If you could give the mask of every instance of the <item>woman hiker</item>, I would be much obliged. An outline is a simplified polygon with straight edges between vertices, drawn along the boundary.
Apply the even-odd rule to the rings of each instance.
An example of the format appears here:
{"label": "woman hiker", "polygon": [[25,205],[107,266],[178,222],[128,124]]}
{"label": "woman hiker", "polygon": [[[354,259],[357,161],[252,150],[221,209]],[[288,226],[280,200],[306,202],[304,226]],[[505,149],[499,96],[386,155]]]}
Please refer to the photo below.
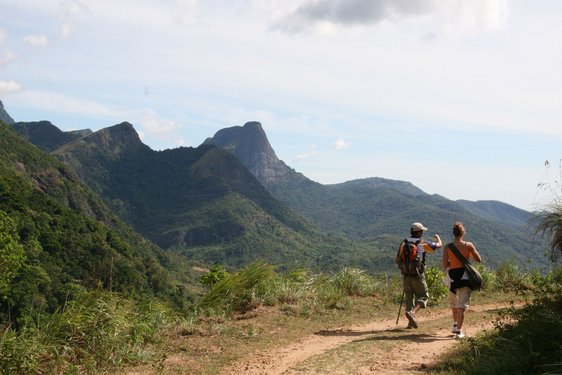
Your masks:
{"label": "woman hiker", "polygon": [[444,248],[442,264],[444,269],[448,269],[448,273],[451,280],[449,300],[454,322],[452,332],[459,338],[463,338],[465,335],[462,329],[464,318],[464,314],[470,303],[471,293],[472,292],[466,272],[462,262],[457,258],[451,249],[452,246],[456,247],[463,256],[468,260],[471,258],[477,262],[483,261],[475,246],[470,242],[464,241],[465,228],[461,222],[456,222],[453,227],[453,231],[454,241]]}

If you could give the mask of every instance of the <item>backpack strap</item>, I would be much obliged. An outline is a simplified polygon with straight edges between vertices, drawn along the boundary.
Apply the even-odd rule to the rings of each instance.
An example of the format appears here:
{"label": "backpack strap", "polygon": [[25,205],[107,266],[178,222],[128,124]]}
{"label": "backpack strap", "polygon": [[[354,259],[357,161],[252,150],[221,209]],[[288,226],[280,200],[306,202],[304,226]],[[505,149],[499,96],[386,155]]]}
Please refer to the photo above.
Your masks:
{"label": "backpack strap", "polygon": [[406,239],[404,239],[403,242],[400,243],[397,254],[397,255],[395,256],[400,257],[401,249],[402,251],[403,246],[408,244],[408,240]]}

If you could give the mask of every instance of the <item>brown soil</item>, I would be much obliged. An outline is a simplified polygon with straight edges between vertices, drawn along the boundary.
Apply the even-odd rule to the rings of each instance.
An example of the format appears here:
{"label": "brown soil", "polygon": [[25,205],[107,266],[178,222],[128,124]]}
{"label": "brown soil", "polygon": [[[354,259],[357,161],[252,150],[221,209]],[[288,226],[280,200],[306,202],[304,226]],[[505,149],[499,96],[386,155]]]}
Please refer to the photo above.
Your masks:
{"label": "brown soil", "polygon": [[[244,374],[248,375],[301,374],[397,374],[427,373],[432,364],[444,353],[454,347],[459,342],[450,331],[451,327],[431,327],[431,322],[443,321],[448,322],[450,310],[427,313],[427,315],[419,317],[420,330],[408,330],[396,325],[396,320],[389,320],[374,322],[364,325],[317,332],[294,343],[272,350],[253,354],[249,357],[231,365],[221,373],[232,375]],[[356,364],[352,359],[342,363],[342,368],[332,367],[328,370],[319,368],[313,364],[306,366],[304,362],[314,362],[314,358],[328,355],[335,357],[334,352],[350,344],[370,340],[374,343],[368,347],[367,360],[359,359]],[[467,312],[467,325],[472,320],[473,325],[466,327],[467,336],[473,336],[482,331],[493,327],[491,320],[477,322],[478,313],[496,310],[508,304],[475,307]],[[393,344],[390,349],[382,350],[377,348],[377,344],[385,340],[402,341],[399,345]],[[365,357],[365,353],[360,351],[359,356]],[[402,326],[408,322],[402,318]]]}
{"label": "brown soil", "polygon": [[[362,325],[346,324],[335,327],[327,321],[322,326],[327,328],[312,332],[309,327],[301,327],[301,331],[308,331],[312,333],[299,332],[294,324],[278,325],[284,318],[275,309],[260,311],[246,321],[233,321],[239,327],[253,327],[253,331],[258,331],[265,348],[256,350],[256,341],[240,335],[244,329],[222,335],[211,331],[191,336],[171,335],[176,338],[168,341],[168,348],[162,360],[155,363],[123,369],[117,373],[124,375],[214,374],[237,375],[268,375],[281,374],[285,375],[340,374],[415,374],[435,372],[434,366],[443,354],[454,348],[459,342],[450,331],[451,313],[449,309],[439,309],[427,308],[418,314],[419,329],[406,329],[407,319],[402,315],[398,324],[392,319],[382,317]],[[471,306],[467,312],[464,329],[468,337],[473,337],[485,330],[491,329],[498,309],[511,306],[510,302]],[[263,343],[262,338],[270,339]]]}

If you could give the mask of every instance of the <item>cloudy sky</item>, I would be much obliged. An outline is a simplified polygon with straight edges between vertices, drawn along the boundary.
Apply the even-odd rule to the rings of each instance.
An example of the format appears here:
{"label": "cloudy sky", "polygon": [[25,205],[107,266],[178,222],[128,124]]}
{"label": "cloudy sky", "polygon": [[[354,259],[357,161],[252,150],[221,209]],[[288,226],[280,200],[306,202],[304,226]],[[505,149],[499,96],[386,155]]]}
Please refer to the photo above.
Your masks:
{"label": "cloudy sky", "polygon": [[531,211],[548,202],[560,189],[560,160],[562,156],[562,21],[562,1],[552,0],[122,0],[0,0],[0,98],[15,121],[49,120],[63,130],[90,128],[96,130],[125,121],[131,122],[146,144],[155,149],[197,146],[220,129],[260,120],[279,159],[313,180],[326,184],[373,176],[409,181],[430,194],[439,194],[451,199],[500,200]]}

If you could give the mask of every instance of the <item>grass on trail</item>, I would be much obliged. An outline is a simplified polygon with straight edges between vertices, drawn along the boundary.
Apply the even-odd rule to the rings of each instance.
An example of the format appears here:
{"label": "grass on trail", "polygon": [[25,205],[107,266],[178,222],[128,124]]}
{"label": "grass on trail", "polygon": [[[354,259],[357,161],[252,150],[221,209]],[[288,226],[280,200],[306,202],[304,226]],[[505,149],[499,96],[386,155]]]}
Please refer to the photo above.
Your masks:
{"label": "grass on trail", "polygon": [[[221,374],[227,366],[253,354],[287,346],[305,337],[321,331],[333,330],[338,328],[363,325],[370,322],[396,319],[399,305],[394,302],[383,303],[376,297],[353,297],[345,310],[325,310],[311,314],[288,314],[286,306],[260,307],[256,310],[230,318],[212,317],[188,325],[178,326],[175,332],[166,339],[167,353],[165,360],[151,366],[142,366],[123,371],[122,374],[187,374],[200,375]],[[376,350],[389,350],[401,344],[404,338],[408,340],[415,339],[417,335],[423,335],[438,327],[449,327],[451,318],[446,304],[443,300],[440,304],[431,306],[420,312],[419,317],[442,313],[443,317],[419,326],[418,330],[405,332],[406,319],[402,316],[396,330],[378,332],[360,337],[355,341],[309,359],[301,365],[303,369],[318,369],[319,373],[329,373],[330,366],[369,366],[369,357]],[[520,299],[521,295],[507,294],[474,293],[473,304],[478,305],[493,302],[507,302]],[[477,319],[490,322],[494,317],[487,312]],[[473,313],[467,317],[467,325],[473,324]]]}
{"label": "grass on trail", "polygon": [[[349,342],[310,358],[292,369],[294,373],[319,374],[333,374],[342,373],[342,368],[351,373],[357,371],[361,373],[362,368],[376,373],[380,367],[387,368],[389,364],[396,360],[394,353],[401,353],[407,350],[405,346],[409,344],[448,340],[455,340],[452,334],[436,334],[437,331],[450,328],[451,319],[448,314],[442,314],[437,317],[421,322],[418,329],[413,330],[405,329],[403,324],[389,329],[374,331],[359,332],[353,340]],[[475,327],[488,325],[497,316],[497,309],[492,311],[476,312],[471,311],[467,313],[467,323],[469,333],[471,329],[470,326]],[[408,354],[414,357],[419,357],[425,353],[417,349]],[[433,311],[430,315],[438,316],[437,312]]]}

